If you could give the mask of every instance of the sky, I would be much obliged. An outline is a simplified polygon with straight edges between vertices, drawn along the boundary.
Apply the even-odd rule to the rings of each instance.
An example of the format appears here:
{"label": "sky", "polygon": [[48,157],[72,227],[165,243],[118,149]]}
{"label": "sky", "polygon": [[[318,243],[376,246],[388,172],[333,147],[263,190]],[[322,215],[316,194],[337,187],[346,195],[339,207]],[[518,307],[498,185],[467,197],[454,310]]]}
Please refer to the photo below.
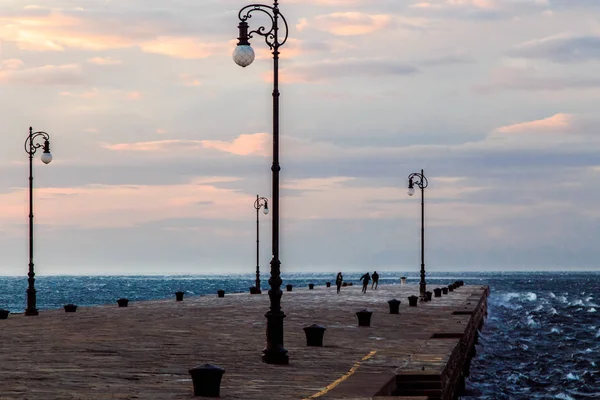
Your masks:
{"label": "sky", "polygon": [[[418,271],[420,267],[420,194],[407,196],[408,174],[424,169],[430,185],[425,191],[425,262],[427,271],[550,270],[599,270],[600,184],[600,0],[282,0],[279,7],[289,24],[289,39],[280,49],[280,113],[281,212],[280,253],[282,272],[351,271]],[[53,162],[45,166],[37,154],[34,162],[35,274],[165,274],[254,273],[256,260],[255,195],[271,198],[272,126],[272,57],[262,37],[250,39],[257,59],[244,69],[230,58],[237,42],[238,9],[250,3],[232,0],[0,0],[0,275],[26,275],[28,260],[28,157],[23,148],[30,127],[49,133]],[[271,254],[271,216],[260,214],[260,264],[266,275]],[[249,20],[251,30],[271,23],[257,14]]]}

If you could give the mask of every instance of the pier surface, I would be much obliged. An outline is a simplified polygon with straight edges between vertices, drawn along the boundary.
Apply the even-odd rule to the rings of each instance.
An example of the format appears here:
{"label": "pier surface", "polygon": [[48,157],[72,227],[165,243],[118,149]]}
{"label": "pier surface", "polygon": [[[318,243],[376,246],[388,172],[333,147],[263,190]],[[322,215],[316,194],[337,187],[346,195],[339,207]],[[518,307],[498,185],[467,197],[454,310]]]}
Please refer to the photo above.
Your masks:
{"label": "pier surface", "polygon": [[[479,328],[484,320],[489,289],[484,286],[464,286],[416,307],[409,307],[407,297],[418,294],[418,285],[386,285],[362,294],[359,286],[343,287],[340,295],[334,287],[326,288],[323,282],[315,282],[315,289],[297,288],[283,294],[282,307],[287,316],[284,321],[285,343],[291,362],[286,367],[261,363],[261,352],[265,344],[266,311],[269,305],[268,295],[226,294],[223,299],[216,296],[186,297],[182,303],[171,300],[130,302],[128,308],[118,308],[117,304],[93,307],[80,307],[76,313],[66,313],[62,310],[41,311],[35,318],[11,314],[7,320],[0,320],[0,399],[86,399],[195,399],[189,369],[203,363],[218,365],[226,370],[221,385],[221,399],[267,400],[342,399],[451,399],[456,397],[461,388]],[[303,328],[315,323],[325,326],[324,347],[307,347]],[[359,327],[355,313],[366,308],[373,312],[370,327]],[[395,298],[401,301],[399,315],[389,314],[388,300]]]}

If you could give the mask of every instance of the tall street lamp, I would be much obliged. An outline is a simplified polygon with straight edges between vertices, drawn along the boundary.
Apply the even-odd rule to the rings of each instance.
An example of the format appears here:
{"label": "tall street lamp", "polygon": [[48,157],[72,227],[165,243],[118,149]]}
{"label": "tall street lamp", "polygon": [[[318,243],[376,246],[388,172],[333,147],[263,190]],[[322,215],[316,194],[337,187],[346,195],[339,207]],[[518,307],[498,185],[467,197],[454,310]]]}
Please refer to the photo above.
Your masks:
{"label": "tall street lamp", "polygon": [[428,181],[424,174],[423,168],[420,173],[411,173],[408,177],[409,181],[408,188],[408,192],[409,196],[414,195],[415,191],[414,187],[415,183],[421,190],[422,197],[421,206],[421,262],[419,295],[420,301],[425,301],[426,297],[425,267],[424,260],[424,190],[428,185]]}
{"label": "tall street lamp", "polygon": [[[254,59],[254,52],[248,40],[256,34],[264,37],[266,43],[272,51],[274,63],[273,87],[273,148],[272,179],[272,259],[270,263],[269,295],[270,301],[270,310],[264,315],[267,319],[266,339],[267,343],[262,355],[262,361],[271,364],[289,364],[288,352],[283,345],[283,322],[285,315],[281,308],[281,299],[282,295],[281,286],[279,251],[279,173],[280,169],[279,160],[279,93],[278,86],[279,78],[278,73],[279,49],[286,41],[288,36],[288,25],[286,19],[279,13],[278,1],[274,1],[273,6],[258,4],[252,4],[244,7],[238,12],[239,24],[239,41],[233,53],[233,59],[238,65],[245,67],[251,64]],[[268,16],[271,23],[270,27],[261,26],[257,29],[250,31],[247,21],[256,10]],[[284,38],[279,38],[279,28],[278,24],[280,17],[285,29]]]}
{"label": "tall street lamp", "polygon": [[[29,265],[28,278],[27,301],[27,307],[25,311],[25,316],[33,316],[38,315],[38,311],[36,307],[36,297],[34,265],[33,260],[33,174],[33,156],[39,148],[43,146],[43,152],[41,158],[42,162],[46,164],[50,163],[52,159],[49,146],[49,135],[45,132],[34,132],[30,126],[28,136],[25,142],[25,150],[29,155],[29,243]],[[43,145],[41,142],[43,139]]]}
{"label": "tall street lamp", "polygon": [[260,277],[259,258],[259,211],[262,207],[265,215],[269,214],[268,203],[267,198],[257,196],[256,200],[254,203],[254,207],[256,210],[256,277],[255,286],[256,290],[255,293],[260,295],[261,291]]}

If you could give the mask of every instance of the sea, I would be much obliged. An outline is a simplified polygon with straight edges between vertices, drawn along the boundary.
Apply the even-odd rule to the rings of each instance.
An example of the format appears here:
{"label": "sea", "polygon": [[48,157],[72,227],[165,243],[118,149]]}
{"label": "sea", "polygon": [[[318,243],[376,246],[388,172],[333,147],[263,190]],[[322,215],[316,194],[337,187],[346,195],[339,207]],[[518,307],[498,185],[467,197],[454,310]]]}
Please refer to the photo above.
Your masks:
{"label": "sea", "polygon": [[[488,302],[488,317],[480,335],[463,399],[488,399],[493,400],[516,399],[600,399],[600,272],[484,272],[434,273],[426,277],[429,288],[462,280],[468,285],[490,285],[491,293]],[[214,295],[220,288],[229,293],[247,292],[254,282],[254,275],[133,276],[36,276],[38,310],[61,308],[65,304],[72,303],[82,306],[114,304],[119,297],[126,297],[133,301],[173,298],[176,291],[184,291],[187,295]],[[0,307],[21,314],[25,309],[27,278],[23,277],[0,277]],[[310,282],[320,286],[335,279],[335,273],[282,273],[283,285],[290,284],[305,288]],[[400,276],[406,276],[409,282],[419,282],[418,273],[380,271],[380,284],[400,284]],[[346,273],[344,279],[358,283],[361,274]],[[266,275],[263,282],[263,290],[268,289]]]}

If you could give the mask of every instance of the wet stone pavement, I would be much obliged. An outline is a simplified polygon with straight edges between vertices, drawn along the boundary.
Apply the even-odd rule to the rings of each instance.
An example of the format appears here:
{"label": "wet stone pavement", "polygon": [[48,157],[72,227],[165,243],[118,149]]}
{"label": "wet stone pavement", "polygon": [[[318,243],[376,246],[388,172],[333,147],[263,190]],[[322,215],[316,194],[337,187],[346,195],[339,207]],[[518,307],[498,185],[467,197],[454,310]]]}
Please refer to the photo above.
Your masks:
{"label": "wet stone pavement", "polygon": [[[426,370],[443,368],[456,342],[441,341],[433,347],[430,340],[434,333],[463,330],[469,315],[452,315],[469,297],[484,294],[484,287],[464,286],[416,307],[409,307],[407,297],[418,294],[418,285],[386,285],[362,294],[359,286],[345,287],[337,295],[335,287],[326,288],[323,282],[315,282],[315,289],[297,288],[283,294],[282,307],[287,316],[284,321],[285,347],[289,352],[290,364],[284,367],[261,363],[261,352],[265,344],[266,312],[270,303],[266,289],[261,295],[227,294],[222,298],[215,296],[187,297],[180,303],[173,299],[157,301],[131,302],[126,309],[111,305],[78,308],[76,313],[66,313],[62,310],[41,311],[38,317],[26,317],[21,314],[11,314],[7,320],[0,320],[0,399],[195,399],[188,369],[208,362],[226,369],[221,386],[221,399],[368,399],[395,376],[396,372],[416,363]],[[303,328],[314,323],[326,326],[323,347],[307,347]],[[370,327],[359,327],[355,313],[366,308],[373,312]],[[389,314],[388,299],[401,300],[399,315]]]}

